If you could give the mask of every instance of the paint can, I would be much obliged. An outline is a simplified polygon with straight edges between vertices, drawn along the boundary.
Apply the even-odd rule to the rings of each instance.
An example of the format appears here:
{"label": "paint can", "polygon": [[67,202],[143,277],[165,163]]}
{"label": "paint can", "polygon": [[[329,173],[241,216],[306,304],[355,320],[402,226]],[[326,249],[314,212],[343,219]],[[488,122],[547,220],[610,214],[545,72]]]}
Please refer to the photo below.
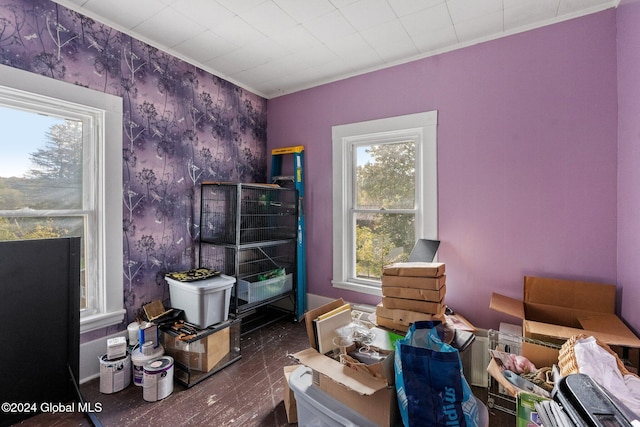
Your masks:
{"label": "paint can", "polygon": [[133,374],[132,374],[134,385],[139,386],[143,386],[144,370],[144,365],[151,360],[156,359],[164,355],[164,349],[162,345],[160,345],[156,348],[154,348],[152,343],[149,342],[135,348],[132,352],[131,358],[133,365]]}
{"label": "paint can", "polygon": [[106,354],[99,358],[100,364],[100,385],[99,390],[101,393],[108,394],[114,393],[122,390],[130,385],[132,377],[131,370],[131,358],[129,354],[127,354],[123,357],[113,360],[109,360]]}
{"label": "paint can", "polygon": [[151,402],[161,400],[169,396],[173,392],[174,361],[172,357],[168,356],[164,356],[157,359],[147,362],[144,366],[143,395],[143,400]]}

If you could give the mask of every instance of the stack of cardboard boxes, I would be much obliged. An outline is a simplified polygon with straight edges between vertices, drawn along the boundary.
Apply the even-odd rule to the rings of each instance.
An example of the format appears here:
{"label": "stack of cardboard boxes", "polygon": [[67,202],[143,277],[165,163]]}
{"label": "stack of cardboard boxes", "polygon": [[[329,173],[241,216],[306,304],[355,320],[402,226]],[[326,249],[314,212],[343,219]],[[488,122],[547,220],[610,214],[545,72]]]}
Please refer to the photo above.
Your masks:
{"label": "stack of cardboard boxes", "polygon": [[392,264],[384,267],[382,279],[382,302],[376,307],[376,320],[379,325],[387,328],[402,331],[407,331],[411,323],[424,320],[436,320],[445,321],[444,313],[445,309],[444,299],[446,291],[445,263],[409,262]]}

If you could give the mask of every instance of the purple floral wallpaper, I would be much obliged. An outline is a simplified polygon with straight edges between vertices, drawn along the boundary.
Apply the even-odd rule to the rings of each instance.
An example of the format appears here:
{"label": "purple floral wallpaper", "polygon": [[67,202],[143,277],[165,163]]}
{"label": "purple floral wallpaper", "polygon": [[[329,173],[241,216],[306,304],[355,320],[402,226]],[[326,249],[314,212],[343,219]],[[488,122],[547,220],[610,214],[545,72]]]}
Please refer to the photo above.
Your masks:
{"label": "purple floral wallpaper", "polygon": [[123,97],[123,207],[124,295],[127,317],[123,325],[83,335],[83,341],[114,332],[132,321],[142,304],[159,298],[168,304],[169,290],[163,279],[164,273],[196,267],[199,205],[199,183],[203,181],[264,182],[266,178],[266,100],[116,30],[47,0],[0,0],[0,63]]}

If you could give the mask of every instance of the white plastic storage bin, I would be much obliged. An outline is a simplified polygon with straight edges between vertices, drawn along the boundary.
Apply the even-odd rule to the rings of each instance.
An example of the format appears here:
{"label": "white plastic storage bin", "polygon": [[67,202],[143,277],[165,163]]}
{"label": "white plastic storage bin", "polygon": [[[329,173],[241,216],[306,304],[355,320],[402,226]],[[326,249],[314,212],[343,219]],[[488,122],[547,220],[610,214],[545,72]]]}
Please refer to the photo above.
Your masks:
{"label": "white plastic storage bin", "polygon": [[306,366],[301,366],[292,373],[289,378],[289,385],[294,394],[296,400],[298,421],[299,426],[315,426],[319,427],[330,426],[374,427],[377,425],[337,400],[328,395],[317,387],[312,385],[312,370]]}
{"label": "white plastic storage bin", "polygon": [[232,288],[235,282],[235,278],[224,275],[220,275],[212,278],[188,282],[182,282],[166,277],[165,278],[170,286],[170,291],[171,307],[184,310],[186,321],[197,325],[202,328],[227,320],[229,313],[229,307]]}

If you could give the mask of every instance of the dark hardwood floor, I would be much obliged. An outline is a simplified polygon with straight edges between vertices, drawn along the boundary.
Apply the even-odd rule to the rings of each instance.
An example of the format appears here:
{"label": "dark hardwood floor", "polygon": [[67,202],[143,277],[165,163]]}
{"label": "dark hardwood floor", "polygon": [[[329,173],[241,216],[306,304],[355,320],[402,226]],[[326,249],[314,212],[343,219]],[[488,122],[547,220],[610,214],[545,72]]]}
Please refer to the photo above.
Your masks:
{"label": "dark hardwood floor", "polygon": [[[242,358],[189,389],[175,382],[171,396],[157,402],[146,402],[142,396],[142,388],[132,384],[122,391],[111,394],[99,393],[99,379],[93,380],[81,386],[81,392],[86,402],[94,404],[100,403],[102,411],[96,414],[103,426],[169,427],[190,426],[240,426],[244,427],[259,426],[277,427],[282,426],[296,426],[288,423],[283,402],[283,366],[296,364],[288,355],[309,347],[304,322],[296,323],[284,320],[252,332],[240,338]],[[89,426],[93,425],[84,414],[75,412],[62,414],[41,414],[23,421],[20,426],[45,427]],[[515,426],[515,417],[499,412],[490,411],[490,427]],[[486,401],[486,390],[477,388],[473,390],[481,400]]]}

